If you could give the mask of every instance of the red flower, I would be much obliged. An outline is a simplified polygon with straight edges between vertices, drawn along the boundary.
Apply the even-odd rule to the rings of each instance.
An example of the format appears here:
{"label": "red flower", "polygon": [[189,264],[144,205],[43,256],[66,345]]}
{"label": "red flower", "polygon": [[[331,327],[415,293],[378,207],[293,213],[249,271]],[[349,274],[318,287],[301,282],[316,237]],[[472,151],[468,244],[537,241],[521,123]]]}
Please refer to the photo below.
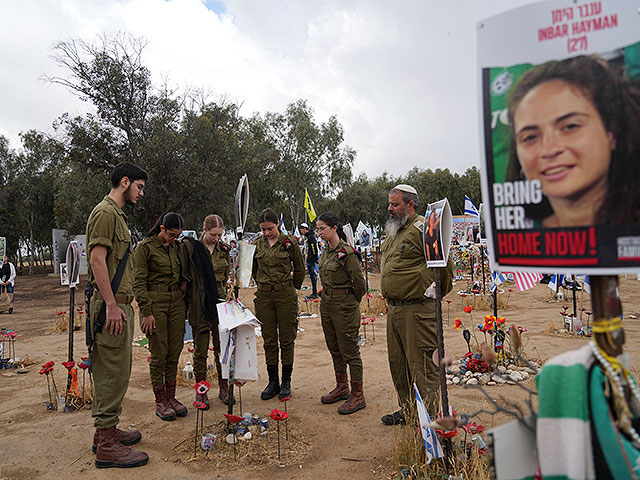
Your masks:
{"label": "red flower", "polygon": [[457,317],[454,324],[454,329],[458,330],[459,329],[463,326],[461,319],[458,317]]}
{"label": "red flower", "polygon": [[510,293],[513,292],[513,289],[509,288],[511,289],[508,289],[509,294]]}
{"label": "red flower", "polygon": [[55,313],[59,316],[67,312],[63,311],[59,311]]}
{"label": "red flower", "polygon": [[211,384],[205,380],[196,383],[194,386],[196,393],[202,395],[206,394],[209,390],[211,386]]}
{"label": "red flower", "polygon": [[47,370],[47,374],[52,372],[53,371],[53,367],[48,367]]}
{"label": "red flower", "polygon": [[471,313],[472,309],[472,307],[470,304],[469,306],[465,306],[464,308],[464,312],[467,313]]}
{"label": "red flower", "polygon": [[89,367],[88,358],[87,360],[82,362],[78,364],[78,367],[84,370],[88,368]]}
{"label": "red flower", "polygon": [[288,412],[284,412],[276,409],[275,408],[271,411],[270,416],[271,418],[276,421],[280,421],[284,420],[288,418]]}
{"label": "red flower", "polygon": [[188,347],[188,352],[190,352],[190,353],[194,351],[193,347]]}
{"label": "red flower", "polygon": [[483,425],[479,425],[475,422],[473,422],[467,424],[461,427],[467,432],[472,434],[479,433],[485,430],[485,428]]}
{"label": "red flower", "polygon": [[48,368],[42,368],[39,372],[39,374],[43,375],[44,374],[48,374],[49,372]]}
{"label": "red flower", "polygon": [[473,357],[473,352],[467,352],[464,356],[468,358],[469,358]]}
{"label": "red flower", "polygon": [[206,404],[202,402],[194,401],[193,404],[197,409],[202,410],[206,409]]}
{"label": "red flower", "polygon": [[368,320],[364,320],[363,322],[362,320],[362,325],[365,326],[369,324],[369,321]]}
{"label": "red flower", "polygon": [[458,433],[457,429],[450,430],[444,431],[446,430],[435,429],[435,432],[439,434],[442,438],[447,439],[449,439],[455,437]]}
{"label": "red flower", "polygon": [[239,416],[230,414],[223,414],[224,416],[229,422],[234,423],[239,423],[243,421],[244,421],[244,417]]}
{"label": "red flower", "polygon": [[54,361],[50,361],[42,365],[43,368],[49,368],[54,366]]}
{"label": "red flower", "polygon": [[89,360],[89,357],[81,357],[81,360],[85,361]]}
{"label": "red flower", "polygon": [[517,328],[521,334],[522,333],[527,332],[527,329],[523,328],[522,326],[518,326]]}
{"label": "red flower", "polygon": [[287,396],[281,399],[280,398],[280,402],[285,402],[290,400],[290,396]]}
{"label": "red flower", "polygon": [[75,361],[71,360],[73,361],[70,361],[62,362],[62,365],[70,371],[75,365]]}
{"label": "red flower", "polygon": [[147,362],[150,363],[150,354],[147,358]]}
{"label": "red flower", "polygon": [[497,323],[500,324],[504,324],[506,323],[506,319],[503,317],[498,317],[496,320]]}
{"label": "red flower", "polygon": [[448,304],[452,303],[452,300],[447,299],[445,300]]}

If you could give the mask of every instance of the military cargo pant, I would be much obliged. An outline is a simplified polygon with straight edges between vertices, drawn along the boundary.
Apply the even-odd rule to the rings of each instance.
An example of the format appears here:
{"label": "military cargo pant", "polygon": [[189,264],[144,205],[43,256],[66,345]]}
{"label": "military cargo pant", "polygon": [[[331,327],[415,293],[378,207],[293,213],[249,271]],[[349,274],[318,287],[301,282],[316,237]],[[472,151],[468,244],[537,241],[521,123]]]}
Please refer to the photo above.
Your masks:
{"label": "military cargo pant", "polygon": [[207,361],[209,349],[209,338],[212,337],[212,342],[213,346],[216,369],[219,373],[221,368],[220,359],[220,342],[218,329],[216,324],[213,330],[205,330],[198,332],[194,331],[193,335],[194,339],[194,352],[193,356],[194,364],[194,373],[197,378],[206,378],[207,370]]}
{"label": "military cargo pant", "polygon": [[363,381],[363,367],[358,344],[358,336],[361,320],[359,303],[353,294],[330,296],[323,293],[320,305],[321,321],[327,347],[332,357],[335,372],[345,372],[348,364],[352,381]]}
{"label": "military cargo pant", "polygon": [[297,316],[298,304],[296,290],[292,286],[276,291],[268,291],[257,289],[254,301],[256,315],[262,325],[262,334],[264,345],[266,365],[278,365],[278,343],[280,347],[280,354],[282,365],[294,365],[294,344],[297,334],[298,321]]}
{"label": "military cargo pant", "polygon": [[176,379],[178,362],[184,343],[184,338],[186,311],[184,299],[184,293],[180,290],[169,292],[160,292],[150,291],[149,295],[152,301],[152,313],[156,322],[156,326],[149,338],[150,361],[149,367],[152,386],[157,387]]}
{"label": "military cargo pant", "polygon": [[[123,321],[122,331],[117,335],[113,335],[103,326],[101,332],[94,335],[94,342],[91,360],[95,394],[92,409],[92,416],[94,420],[94,426],[99,429],[107,429],[118,425],[120,415],[122,411],[122,402],[128,387],[131,372],[132,358],[132,342],[134,326],[134,312],[131,304],[117,304],[125,313],[127,319]],[[99,294],[94,294],[90,302],[91,322],[92,330],[99,311],[103,302]]]}
{"label": "military cargo pant", "polygon": [[401,408],[411,408],[415,403],[415,396],[413,390],[414,381],[431,416],[438,412],[439,398],[439,371],[432,361],[432,356],[437,347],[437,336],[435,316],[435,308],[433,300],[427,300],[425,304],[413,304],[398,306],[388,305],[387,326],[387,339],[388,355],[391,374],[398,397],[398,403]]}

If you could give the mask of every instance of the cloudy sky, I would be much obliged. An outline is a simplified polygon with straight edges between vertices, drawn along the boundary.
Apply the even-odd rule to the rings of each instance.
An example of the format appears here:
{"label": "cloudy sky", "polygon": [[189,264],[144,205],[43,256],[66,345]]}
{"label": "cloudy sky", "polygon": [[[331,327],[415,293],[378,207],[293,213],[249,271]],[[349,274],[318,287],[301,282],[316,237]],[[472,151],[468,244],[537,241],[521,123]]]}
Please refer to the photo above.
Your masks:
{"label": "cloudy sky", "polygon": [[242,103],[242,114],[247,116],[255,112],[282,111],[288,103],[304,97],[314,109],[317,122],[335,114],[344,127],[346,142],[358,152],[354,170],[373,176],[386,171],[398,176],[413,168],[448,168],[459,173],[473,165],[479,166],[479,140],[476,59],[476,23],[482,19],[533,0],[319,0],[1,0],[0,5],[0,57],[3,67],[0,84],[3,99],[0,114],[0,134],[9,138],[14,149],[20,147],[18,133],[32,128],[52,132],[52,122],[65,111],[72,115],[85,112],[89,108],[60,86],[41,81],[42,74],[62,75],[50,57],[54,43],[71,38],[93,41],[101,34],[125,31],[148,40],[143,59],[150,70],[157,85],[165,78],[181,90],[190,85]]}

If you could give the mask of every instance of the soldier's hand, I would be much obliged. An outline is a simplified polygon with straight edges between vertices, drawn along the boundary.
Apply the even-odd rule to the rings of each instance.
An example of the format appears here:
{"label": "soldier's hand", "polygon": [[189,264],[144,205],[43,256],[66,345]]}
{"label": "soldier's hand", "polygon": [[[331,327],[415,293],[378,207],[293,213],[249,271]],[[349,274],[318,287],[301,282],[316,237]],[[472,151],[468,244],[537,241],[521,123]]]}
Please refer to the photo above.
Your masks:
{"label": "soldier's hand", "polygon": [[180,283],[179,287],[181,291],[186,292],[187,288],[187,282],[185,281],[181,283]]}
{"label": "soldier's hand", "polygon": [[143,333],[147,335],[151,335],[153,333],[153,329],[155,329],[156,325],[155,317],[152,315],[148,316],[144,316],[142,321],[141,324],[141,329]]}
{"label": "soldier's hand", "polygon": [[107,304],[106,311],[106,319],[105,328],[113,335],[118,335],[122,332],[123,328],[123,320],[126,320],[126,315],[122,309],[116,304],[110,308]]}

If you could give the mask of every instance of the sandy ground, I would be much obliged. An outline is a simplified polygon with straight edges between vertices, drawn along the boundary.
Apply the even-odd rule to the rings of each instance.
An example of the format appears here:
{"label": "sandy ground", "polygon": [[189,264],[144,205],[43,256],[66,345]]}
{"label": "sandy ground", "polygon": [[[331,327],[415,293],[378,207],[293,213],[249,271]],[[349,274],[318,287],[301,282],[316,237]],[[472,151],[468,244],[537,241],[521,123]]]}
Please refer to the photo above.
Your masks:
{"label": "sandy ground", "polygon": [[[331,362],[324,341],[319,318],[302,319],[299,324],[304,330],[297,338],[292,398],[288,405],[292,421],[292,432],[305,446],[306,455],[283,455],[281,462],[268,457],[259,468],[246,464],[247,458],[234,464],[189,459],[184,447],[175,444],[193,435],[195,410],[192,406],[187,417],[166,423],[155,416],[145,350],[135,346],[133,370],[128,392],[125,398],[120,428],[134,426],[143,433],[143,441],[133,448],[146,451],[151,457],[148,465],[134,470],[95,470],[90,449],[93,433],[91,412],[84,410],[68,414],[49,413],[44,406],[47,396],[46,382],[38,373],[41,363],[55,360],[58,386],[64,389],[65,379],[59,362],[66,360],[68,338],[67,334],[48,334],[59,310],[69,308],[68,288],[59,286],[57,278],[39,275],[18,278],[16,284],[15,314],[0,314],[0,327],[15,329],[20,335],[16,350],[19,357],[29,356],[35,361],[27,374],[16,375],[12,369],[0,372],[0,437],[2,441],[0,460],[0,479],[55,478],[108,478],[199,479],[203,477],[244,479],[291,478],[301,479],[330,478],[394,478],[393,450],[398,429],[382,425],[380,416],[397,408],[386,356],[385,317],[379,315],[375,331],[376,341],[361,348],[365,369],[366,409],[349,416],[339,416],[336,410],[338,405],[322,405],[318,398],[334,386]],[[556,354],[585,345],[585,339],[546,334],[550,320],[560,324],[561,303],[548,302],[551,292],[546,285],[538,285],[529,292],[511,292],[508,306],[500,312],[510,324],[521,325],[528,329],[523,338],[527,357],[543,362]],[[453,300],[448,306],[443,302],[446,349],[457,357],[467,351],[461,333],[452,328],[456,315],[468,322],[468,315],[462,312],[463,300],[454,293],[467,285],[459,281],[448,298]],[[261,380],[243,387],[243,410],[266,416],[270,409],[281,406],[277,399],[261,402],[259,395],[267,381],[263,355],[259,338],[259,372]],[[448,388],[450,403],[459,412],[471,412],[489,405],[478,391],[455,386]],[[634,276],[619,281],[625,316],[640,313],[640,283]],[[640,353],[635,340],[640,333],[638,320],[626,320],[627,346],[633,372],[640,370]],[[523,401],[525,393],[515,385],[489,388],[493,395]],[[205,413],[205,424],[218,424],[227,408],[212,395],[212,409]],[[177,398],[190,406],[194,396],[192,387],[178,386]],[[507,417],[482,414],[477,419],[488,427],[508,421]],[[83,330],[75,333],[76,360],[85,353]],[[241,291],[241,298],[252,307],[253,290]],[[578,294],[578,304],[590,309],[590,296]],[[474,319],[480,321],[486,312],[477,309]],[[373,274],[371,287],[376,288],[380,280]],[[183,362],[191,355],[184,349]],[[533,379],[524,383],[533,388]]]}

